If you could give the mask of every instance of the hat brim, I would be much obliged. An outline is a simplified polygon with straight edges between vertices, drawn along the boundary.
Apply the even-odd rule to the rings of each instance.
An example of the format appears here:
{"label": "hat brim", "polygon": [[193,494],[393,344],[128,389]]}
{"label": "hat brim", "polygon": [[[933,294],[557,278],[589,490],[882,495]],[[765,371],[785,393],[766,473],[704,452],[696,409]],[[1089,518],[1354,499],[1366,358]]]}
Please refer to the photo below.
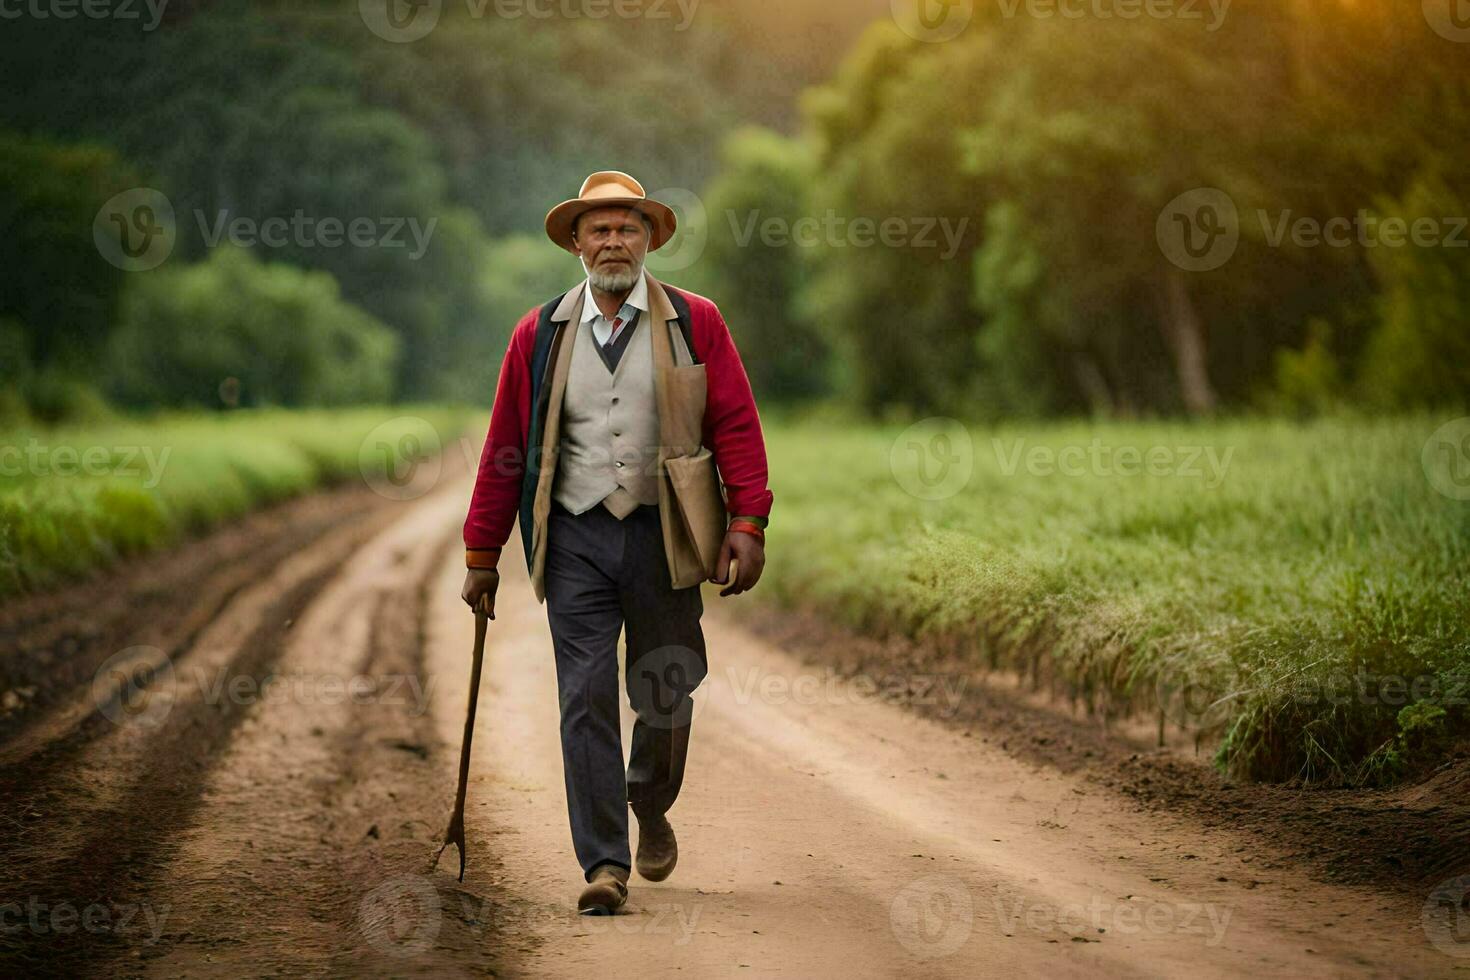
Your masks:
{"label": "hat brim", "polygon": [[577,218],[589,211],[606,208],[628,208],[648,216],[653,226],[648,251],[656,250],[668,241],[676,231],[677,221],[675,214],[669,207],[653,199],[628,197],[597,200],[575,199],[565,201],[551,209],[546,216],[545,227],[548,237],[560,247],[575,254],[573,231]]}

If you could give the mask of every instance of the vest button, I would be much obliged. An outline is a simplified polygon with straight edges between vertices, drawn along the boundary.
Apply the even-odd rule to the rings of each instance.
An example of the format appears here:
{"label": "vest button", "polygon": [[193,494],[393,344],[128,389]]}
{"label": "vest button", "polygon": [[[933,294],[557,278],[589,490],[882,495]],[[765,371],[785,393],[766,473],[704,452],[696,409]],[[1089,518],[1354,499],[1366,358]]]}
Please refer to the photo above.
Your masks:
{"label": "vest button", "polygon": [[619,398],[614,396],[611,400],[613,404],[617,404],[619,402]]}

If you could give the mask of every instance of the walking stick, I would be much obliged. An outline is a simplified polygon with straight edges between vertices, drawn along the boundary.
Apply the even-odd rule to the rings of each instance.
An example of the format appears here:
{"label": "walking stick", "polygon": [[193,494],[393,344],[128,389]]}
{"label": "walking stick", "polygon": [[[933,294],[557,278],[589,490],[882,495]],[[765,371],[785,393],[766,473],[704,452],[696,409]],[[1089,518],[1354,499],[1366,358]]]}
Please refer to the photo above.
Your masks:
{"label": "walking stick", "polygon": [[486,606],[489,598],[483,596],[475,608],[475,637],[467,711],[461,751],[458,786],[454,810],[445,833],[445,839],[435,859],[436,867],[444,849],[452,843],[456,845],[460,858],[459,880],[463,881],[466,863],[466,852],[464,818],[471,750],[483,662],[487,625]]}

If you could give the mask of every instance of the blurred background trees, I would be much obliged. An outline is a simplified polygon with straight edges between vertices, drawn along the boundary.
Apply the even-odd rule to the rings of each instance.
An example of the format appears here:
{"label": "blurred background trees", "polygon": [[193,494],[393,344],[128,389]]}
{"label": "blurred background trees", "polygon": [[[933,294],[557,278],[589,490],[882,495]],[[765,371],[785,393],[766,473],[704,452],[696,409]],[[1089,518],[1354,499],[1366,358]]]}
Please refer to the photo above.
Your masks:
{"label": "blurred background trees", "polygon": [[388,400],[394,391],[393,367],[400,340],[391,330],[358,307],[341,301],[338,284],[329,274],[282,263],[263,264],[246,249],[220,248],[202,263],[162,268],[142,277],[126,295],[104,360],[109,366],[109,392],[125,405],[196,407],[217,405],[339,405]]}
{"label": "blurred background trees", "polygon": [[[1356,404],[1382,409],[1464,403],[1470,388],[1470,231],[1445,242],[1470,205],[1470,47],[1435,33],[1418,3],[1234,0],[1221,20],[1036,17],[981,3],[955,39],[929,44],[904,34],[878,0],[832,8],[812,1],[696,7],[693,20],[499,19],[447,2],[439,28],[416,43],[390,44],[365,29],[354,2],[260,3],[220,0],[174,5],[156,32],[112,20],[18,18],[0,34],[0,386],[0,412],[63,413],[106,396],[126,406],[338,403],[385,398],[489,401],[509,330],[520,315],[578,280],[579,267],[540,235],[541,216],[595,168],[629,169],[652,191],[692,192],[699,206],[682,216],[701,249],[659,275],[719,301],[760,394],[770,402],[836,399],[868,413],[1195,415],[1257,408],[1302,413]],[[426,250],[287,244],[239,256],[211,241],[218,216],[265,218],[411,218],[434,228]],[[114,193],[141,185],[163,191],[178,215],[174,251],[162,268],[127,274],[104,261],[92,241],[92,218]],[[1227,262],[1205,271],[1182,270],[1160,249],[1156,221],[1172,200],[1199,187],[1223,190],[1236,209],[1239,241]],[[1300,219],[1356,218],[1431,219],[1442,239],[1432,246],[1301,245],[1278,232]],[[945,220],[959,233],[952,250],[935,228],[939,247],[857,245],[843,232],[798,242],[793,226],[823,218]]]}

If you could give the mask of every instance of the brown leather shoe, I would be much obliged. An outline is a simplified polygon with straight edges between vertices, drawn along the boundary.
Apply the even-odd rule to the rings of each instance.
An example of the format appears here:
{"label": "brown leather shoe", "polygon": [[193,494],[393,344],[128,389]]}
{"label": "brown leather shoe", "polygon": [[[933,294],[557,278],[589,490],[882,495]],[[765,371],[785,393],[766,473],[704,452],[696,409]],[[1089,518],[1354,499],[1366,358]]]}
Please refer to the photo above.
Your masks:
{"label": "brown leather shoe", "polygon": [[580,914],[597,915],[610,915],[625,903],[628,891],[626,883],[629,876],[628,870],[614,864],[603,864],[595,868],[589,881],[579,897],[578,906]]}
{"label": "brown leather shoe", "polygon": [[662,881],[670,875],[676,865],[678,855],[676,838],[669,822],[663,814],[646,817],[639,816],[639,838],[635,864],[640,875],[649,881]]}

